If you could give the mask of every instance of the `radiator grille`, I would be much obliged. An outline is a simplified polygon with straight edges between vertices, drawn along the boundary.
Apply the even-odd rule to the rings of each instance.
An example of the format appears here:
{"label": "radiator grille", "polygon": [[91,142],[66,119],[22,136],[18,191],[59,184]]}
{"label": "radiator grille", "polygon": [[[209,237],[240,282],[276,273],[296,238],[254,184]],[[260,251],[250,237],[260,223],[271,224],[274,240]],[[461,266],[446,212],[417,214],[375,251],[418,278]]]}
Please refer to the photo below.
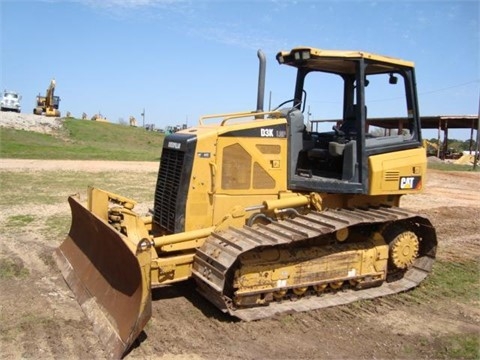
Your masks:
{"label": "radiator grille", "polygon": [[155,197],[154,222],[158,225],[172,234],[175,230],[175,222],[179,214],[176,214],[177,206],[177,201],[180,201],[183,197],[179,192],[184,161],[185,153],[181,151],[164,148],[162,153],[160,169],[158,175]]}

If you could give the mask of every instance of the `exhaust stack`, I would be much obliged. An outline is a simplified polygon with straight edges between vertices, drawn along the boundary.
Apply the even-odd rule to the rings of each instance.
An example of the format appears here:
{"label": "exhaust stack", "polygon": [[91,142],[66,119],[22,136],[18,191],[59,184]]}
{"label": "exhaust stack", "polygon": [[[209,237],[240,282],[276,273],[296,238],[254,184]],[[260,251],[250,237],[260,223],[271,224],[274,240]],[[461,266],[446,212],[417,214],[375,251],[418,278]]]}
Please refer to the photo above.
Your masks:
{"label": "exhaust stack", "polygon": [[[261,49],[257,50],[257,55],[259,59],[259,75],[258,80],[257,101],[257,105],[256,112],[263,112],[264,102],[265,87],[266,65],[266,59],[265,55]],[[262,119],[264,115],[260,115],[255,118]]]}

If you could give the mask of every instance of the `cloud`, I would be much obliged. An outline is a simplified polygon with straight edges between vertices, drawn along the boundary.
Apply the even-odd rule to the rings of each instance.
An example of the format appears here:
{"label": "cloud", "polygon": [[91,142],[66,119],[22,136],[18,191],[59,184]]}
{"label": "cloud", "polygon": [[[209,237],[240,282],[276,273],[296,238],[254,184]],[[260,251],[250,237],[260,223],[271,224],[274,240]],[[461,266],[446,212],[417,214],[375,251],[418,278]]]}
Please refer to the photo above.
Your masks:
{"label": "cloud", "polygon": [[[248,49],[277,49],[283,44],[273,37],[267,35],[260,29],[253,29],[250,24],[237,19],[233,21],[218,17],[217,5],[221,4],[214,1],[163,0],[71,0],[96,10],[105,12],[118,19],[139,18],[146,20],[155,20],[161,18],[168,19],[171,28],[188,36],[230,46]],[[272,16],[264,13],[259,23],[269,27],[272,23]],[[284,1],[273,2],[282,6],[290,5],[291,1]]]}
{"label": "cloud", "polygon": [[188,2],[184,0],[105,0],[101,1],[95,0],[74,0],[77,2],[82,3],[88,6],[96,8],[103,8],[110,9],[119,8],[128,9],[137,8],[154,7],[171,5],[178,4],[183,4]]}
{"label": "cloud", "polygon": [[220,24],[216,24],[215,26],[207,26],[191,29],[189,35],[198,37],[218,43],[246,49],[251,49],[256,50],[260,48],[264,49],[266,51],[276,51],[279,47],[279,40],[276,38],[270,37],[255,31],[249,31],[245,29],[236,30]]}
{"label": "cloud", "polygon": [[[194,11],[195,7],[190,0],[101,0],[69,0],[82,5],[88,7],[94,11],[103,13],[108,16],[121,20],[141,19],[143,21],[156,20],[168,17],[172,15],[186,17]],[[62,1],[60,0],[48,0],[51,1]]]}

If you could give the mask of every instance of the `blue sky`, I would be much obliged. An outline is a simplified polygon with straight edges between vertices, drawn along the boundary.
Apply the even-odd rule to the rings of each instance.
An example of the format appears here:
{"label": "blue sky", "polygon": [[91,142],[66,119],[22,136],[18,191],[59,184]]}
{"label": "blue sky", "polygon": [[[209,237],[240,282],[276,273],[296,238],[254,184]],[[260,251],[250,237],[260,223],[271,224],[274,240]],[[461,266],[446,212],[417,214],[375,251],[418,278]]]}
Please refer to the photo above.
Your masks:
{"label": "blue sky", "polygon": [[[1,26],[1,72],[0,87],[21,92],[23,112],[32,112],[36,94],[44,92],[52,77],[57,81],[56,94],[61,97],[61,111],[79,117],[85,112],[90,116],[99,111],[113,122],[135,116],[141,124],[141,112],[145,107],[146,121],[160,127],[188,122],[189,126],[195,125],[201,115],[254,109],[256,105],[256,85],[258,77],[258,62],[256,51],[261,48],[267,56],[266,95],[271,92],[272,106],[292,97],[294,70],[276,63],[275,54],[280,50],[287,50],[300,45],[329,49],[362,50],[415,61],[420,109],[422,115],[477,114],[479,107],[480,83],[480,2],[472,0],[434,1],[318,1],[260,0],[255,1],[99,0],[42,1],[0,0]],[[450,137],[468,138],[470,131],[450,131]],[[323,108],[312,103],[313,118],[321,116]],[[436,137],[436,131],[431,131],[426,137]]]}

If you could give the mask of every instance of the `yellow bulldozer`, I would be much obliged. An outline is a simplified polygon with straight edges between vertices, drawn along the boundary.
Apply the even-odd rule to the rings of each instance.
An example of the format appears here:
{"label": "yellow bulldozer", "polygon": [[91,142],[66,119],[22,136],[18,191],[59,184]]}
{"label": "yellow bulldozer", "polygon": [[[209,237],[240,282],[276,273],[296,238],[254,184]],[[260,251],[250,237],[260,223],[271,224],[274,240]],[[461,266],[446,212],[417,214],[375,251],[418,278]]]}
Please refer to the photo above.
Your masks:
{"label": "yellow bulldozer", "polygon": [[[256,110],[203,116],[197,126],[165,136],[151,214],[141,215],[134,211],[136,201],[93,187],[88,188],[88,203],[83,205],[75,195],[69,198],[73,221],[68,236],[55,252],[56,262],[86,315],[104,343],[109,355],[116,358],[124,355],[151,317],[152,289],[190,279],[200,293],[222,311],[245,321],[256,320],[285,312],[308,311],[393,294],[413,288],[428,275],[434,262],[437,243],[435,229],[427,218],[400,207],[401,195],[419,193],[425,184],[426,156],[422,141],[413,62],[359,51],[341,51],[299,47],[276,54],[278,64],[291,66],[296,70],[293,97],[272,110],[263,110],[266,66],[265,55],[259,50],[259,75]],[[320,103],[326,117],[335,114],[328,122],[338,124],[329,129],[313,129],[305,119],[309,106]],[[388,88],[401,100],[399,107],[374,109],[381,97],[389,99]],[[401,117],[367,117],[367,104],[371,113],[403,111]]]}
{"label": "yellow bulldozer", "polygon": [[36,105],[32,112],[36,115],[40,115],[45,114],[45,116],[54,117],[60,117],[61,115],[59,109],[60,97],[55,95],[54,95],[56,84],[55,79],[52,79],[48,88],[47,88],[45,96],[39,94],[36,98]]}

